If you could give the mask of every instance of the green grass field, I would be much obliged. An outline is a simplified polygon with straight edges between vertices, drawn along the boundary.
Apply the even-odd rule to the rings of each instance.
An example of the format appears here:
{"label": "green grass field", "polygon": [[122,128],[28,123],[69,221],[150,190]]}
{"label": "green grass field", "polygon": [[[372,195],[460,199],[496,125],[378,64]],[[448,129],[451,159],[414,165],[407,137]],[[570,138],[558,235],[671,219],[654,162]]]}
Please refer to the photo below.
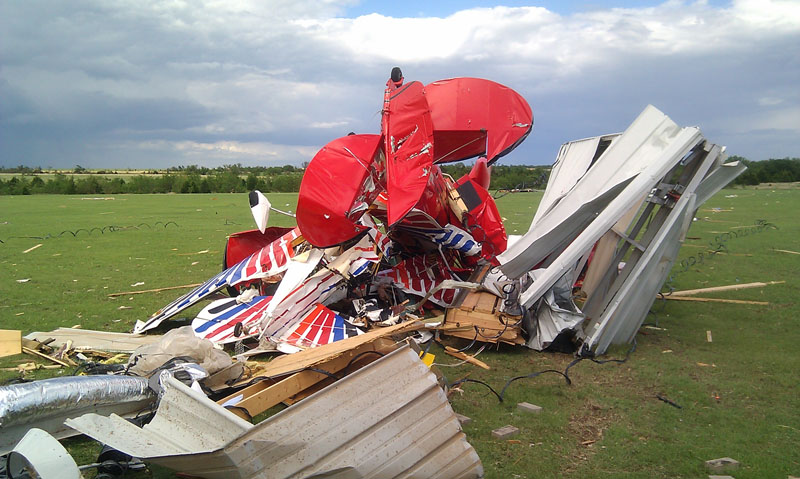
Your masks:
{"label": "green grass field", "polygon": [[[742,468],[732,474],[738,479],[749,478],[800,476],[800,403],[798,343],[800,339],[800,256],[775,250],[800,251],[800,189],[725,189],[701,207],[673,271],[670,286],[685,289],[759,281],[786,281],[769,287],[706,295],[718,298],[767,301],[769,306],[657,301],[648,322],[658,328],[642,328],[635,350],[625,364],[581,362],[570,370],[571,386],[555,373],[518,381],[509,386],[503,404],[481,384],[465,383],[450,396],[454,409],[474,420],[463,429],[483,460],[487,478],[598,478],[707,477],[702,461],[727,456],[740,460]],[[0,196],[0,328],[45,331],[61,326],[128,332],[138,318],[142,320],[186,290],[108,298],[109,293],[200,283],[220,270],[225,236],[231,233],[253,228],[246,195],[120,195],[111,200],[92,200],[71,196]],[[488,348],[479,357],[493,368],[487,371],[471,366],[439,367],[450,382],[463,377],[485,381],[499,391],[509,378],[547,369],[564,370],[574,357],[505,346]],[[534,192],[507,195],[497,201],[509,234],[524,234],[541,195]],[[98,448],[90,441],[70,440],[69,447],[82,463],[91,462]],[[492,439],[491,430],[510,424],[521,430],[510,442]],[[276,208],[295,210],[296,194],[269,194]],[[515,404],[524,401],[544,407],[539,415],[517,413]],[[621,345],[610,350],[608,358],[623,358],[629,347]],[[32,358],[17,356],[0,359],[3,368]],[[437,363],[452,364],[456,361],[433,347]],[[290,226],[293,219],[275,214],[270,224]],[[722,241],[725,253],[711,255],[707,251]],[[657,395],[671,399],[681,410],[657,399]],[[36,371],[31,377],[53,375],[53,371]],[[173,477],[158,469],[151,477]],[[16,374],[4,372],[0,378],[7,379]],[[707,330],[712,332],[713,342],[707,342]],[[760,220],[768,224],[755,229]]]}

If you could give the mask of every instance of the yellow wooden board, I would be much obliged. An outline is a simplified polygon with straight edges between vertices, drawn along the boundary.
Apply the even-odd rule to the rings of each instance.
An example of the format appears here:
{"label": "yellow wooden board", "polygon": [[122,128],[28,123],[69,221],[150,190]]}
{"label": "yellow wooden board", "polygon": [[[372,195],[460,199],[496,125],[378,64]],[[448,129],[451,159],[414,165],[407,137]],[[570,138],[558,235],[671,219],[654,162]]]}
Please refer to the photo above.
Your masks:
{"label": "yellow wooden board", "polygon": [[22,353],[21,336],[21,330],[0,330],[0,357],[3,357]]}

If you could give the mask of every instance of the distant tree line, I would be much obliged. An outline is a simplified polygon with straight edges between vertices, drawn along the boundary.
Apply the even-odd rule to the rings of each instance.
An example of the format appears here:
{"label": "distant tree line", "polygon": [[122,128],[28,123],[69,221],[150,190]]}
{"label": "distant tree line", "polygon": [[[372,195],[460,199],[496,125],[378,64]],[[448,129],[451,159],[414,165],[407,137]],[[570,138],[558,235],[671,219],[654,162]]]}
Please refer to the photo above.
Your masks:
{"label": "distant tree line", "polygon": [[751,161],[739,156],[731,156],[727,161],[741,161],[746,164],[748,169],[734,181],[734,184],[743,185],[756,185],[762,183],[800,182],[800,158],[794,158],[772,159],[764,161]]}
{"label": "distant tree line", "polygon": [[7,180],[0,179],[0,194],[22,195],[33,194],[112,194],[135,193],[226,193],[246,192],[257,188],[264,192],[298,192],[302,176],[302,170],[294,170],[271,176],[260,176],[252,172],[243,177],[230,171],[215,171],[205,176],[195,172],[167,172],[162,174],[129,176],[125,178],[120,176],[112,177],[99,174],[76,176],[59,173],[46,180],[37,175],[28,175],[14,176]]}
{"label": "distant tree line", "polygon": [[[240,193],[256,189],[266,192],[298,192],[304,169],[289,165],[278,167],[247,167],[236,164],[213,168],[202,167],[195,165],[175,167],[159,170],[150,170],[134,176],[120,174],[109,170],[87,170],[79,165],[69,172],[81,175],[75,176],[61,172],[53,175],[39,167],[34,168],[23,166],[0,169],[0,173],[10,173],[15,175],[8,179],[0,178],[0,195],[53,194],[82,194],[163,193]],[[729,161],[741,160],[748,166],[748,170],[733,182],[739,185],[750,185],[773,182],[800,182],[800,158],[773,159],[762,161],[750,161],[742,157],[732,156]],[[550,166],[495,165],[492,170],[491,188],[505,190],[522,189],[545,189],[550,171]],[[464,163],[442,165],[442,171],[456,180],[469,172],[472,166]],[[39,175],[47,175],[48,179],[44,179]]]}

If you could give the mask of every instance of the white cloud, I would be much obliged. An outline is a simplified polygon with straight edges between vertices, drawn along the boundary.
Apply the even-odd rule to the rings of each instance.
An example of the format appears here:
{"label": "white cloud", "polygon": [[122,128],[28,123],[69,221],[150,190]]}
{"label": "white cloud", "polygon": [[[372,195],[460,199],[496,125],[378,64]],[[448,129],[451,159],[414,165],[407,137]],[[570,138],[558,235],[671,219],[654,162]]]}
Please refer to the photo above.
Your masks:
{"label": "white cloud", "polygon": [[[797,121],[800,29],[800,1],[737,0],[723,8],[700,2],[669,1],[648,8],[617,8],[560,15],[541,7],[504,7],[465,9],[443,18],[393,18],[375,13],[355,18],[338,18],[354,0],[300,1],[296,0],[248,1],[87,1],[80,3],[53,3],[45,12],[34,2],[0,2],[0,94],[1,164],[47,164],[91,157],[81,165],[158,151],[141,161],[177,163],[191,157],[262,159],[278,158],[297,163],[310,159],[319,147],[349,131],[377,133],[383,85],[391,67],[400,64],[408,80],[430,81],[453,76],[480,76],[504,83],[521,92],[532,105],[537,124],[518,157],[510,156],[503,161],[532,162],[551,161],[561,141],[623,129],[647,103],[654,103],[675,118],[723,135],[713,141],[728,142],[735,155],[763,151],[755,144],[765,139],[730,133],[762,128],[777,129],[786,122]],[[787,137],[782,144],[800,146],[800,140]],[[126,153],[109,156],[113,148]]]}

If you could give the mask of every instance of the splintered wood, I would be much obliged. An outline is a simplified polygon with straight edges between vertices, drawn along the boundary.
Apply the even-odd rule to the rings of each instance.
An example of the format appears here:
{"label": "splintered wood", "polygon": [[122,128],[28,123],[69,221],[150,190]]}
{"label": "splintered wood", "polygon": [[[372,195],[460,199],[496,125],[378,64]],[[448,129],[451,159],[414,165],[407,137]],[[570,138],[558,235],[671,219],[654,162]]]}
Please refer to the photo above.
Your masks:
{"label": "splintered wood", "polygon": [[503,342],[510,344],[524,344],[521,326],[518,324],[521,316],[511,316],[501,312],[502,299],[490,293],[484,292],[474,292],[467,294],[460,307],[447,310],[444,323],[449,326],[455,326],[459,328],[446,331],[445,334],[471,340],[475,338],[479,341],[493,343]]}
{"label": "splintered wood", "polygon": [[[234,413],[245,419],[249,419],[280,403],[291,404],[315,392],[334,381],[332,376],[340,377],[361,367],[396,349],[397,345],[389,336],[406,333],[422,328],[423,324],[419,322],[406,322],[391,327],[375,329],[367,333],[289,355],[281,356],[265,364],[250,377],[238,384],[253,383],[243,389],[219,400],[218,404],[228,407]],[[368,354],[375,351],[379,354]]]}

